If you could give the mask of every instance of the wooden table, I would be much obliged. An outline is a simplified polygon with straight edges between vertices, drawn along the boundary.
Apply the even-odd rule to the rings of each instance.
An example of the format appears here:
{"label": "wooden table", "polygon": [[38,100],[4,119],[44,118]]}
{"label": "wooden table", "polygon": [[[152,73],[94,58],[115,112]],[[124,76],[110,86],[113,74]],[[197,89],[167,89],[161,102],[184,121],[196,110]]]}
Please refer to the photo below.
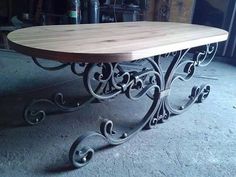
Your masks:
{"label": "wooden table", "polygon": [[[139,100],[146,96],[151,100],[152,104],[140,123],[129,132],[117,133],[113,129],[113,122],[110,120],[105,120],[101,123],[100,132],[90,132],[79,137],[73,144],[69,153],[69,157],[72,163],[76,167],[81,167],[87,164],[92,158],[94,154],[94,149],[89,145],[84,146],[84,142],[93,137],[104,139],[111,145],[118,145],[124,143],[144,128],[154,128],[158,123],[168,119],[170,115],[181,114],[196,102],[201,102],[209,95],[210,87],[208,84],[193,87],[188,100],[185,104],[175,107],[170,104],[169,99],[172,83],[176,80],[186,81],[192,78],[197,67],[206,66],[211,62],[217,52],[218,42],[227,40],[228,34],[226,31],[220,29],[198,25],[158,22],[131,22],[127,23],[94,24],[82,25],[72,25],[50,26],[33,27],[19,30],[13,32],[8,35],[9,43],[12,49],[27,55],[32,56],[34,62],[40,67],[47,70],[56,70],[71,66],[72,73],[83,77],[85,87],[91,96],[87,101],[74,106],[65,105],[64,98],[61,93],[57,93],[53,100],[46,99],[34,100],[25,110],[25,120],[30,124],[35,125],[42,121],[46,115],[46,111],[36,107],[40,104],[45,103],[54,105],[65,112],[78,110],[83,106],[96,100],[105,100],[113,98],[120,94],[125,94],[129,100]],[[37,58],[41,58],[59,61],[60,65],[53,67],[44,66],[39,62]],[[165,71],[161,68],[162,60],[171,57],[171,62]]]}

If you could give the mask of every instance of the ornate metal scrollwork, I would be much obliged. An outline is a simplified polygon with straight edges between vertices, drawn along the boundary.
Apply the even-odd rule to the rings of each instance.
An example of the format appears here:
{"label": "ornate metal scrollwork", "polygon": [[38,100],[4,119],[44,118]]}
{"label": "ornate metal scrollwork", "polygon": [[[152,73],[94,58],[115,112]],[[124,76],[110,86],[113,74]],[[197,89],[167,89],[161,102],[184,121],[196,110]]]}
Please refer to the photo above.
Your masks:
{"label": "ornate metal scrollwork", "polygon": [[[46,116],[45,105],[49,106],[53,106],[60,110],[64,112],[72,112],[77,110],[83,106],[85,104],[81,105],[78,103],[74,106],[67,106],[62,93],[56,93],[53,99],[43,99],[33,100],[26,108],[24,112],[24,118],[26,122],[30,125],[36,125],[40,123],[44,120]],[[42,107],[42,108],[39,107],[43,106]],[[89,100],[88,101],[89,103]]]}
{"label": "ornate metal scrollwork", "polygon": [[[156,82],[152,79],[156,77],[158,78],[160,74],[156,71],[152,70],[143,70],[139,72],[125,72],[119,64],[106,63],[104,64],[93,64],[89,65],[86,69],[86,74],[84,78],[84,84],[90,94],[99,100],[110,99],[122,93],[126,94],[128,98],[134,100],[139,99],[147,93],[147,92],[155,87],[160,87],[154,83]],[[102,92],[98,93],[97,91],[92,88],[92,81],[96,80],[99,83],[97,84],[102,86]],[[139,92],[134,95],[132,92],[134,90]]]}
{"label": "ornate metal scrollwork", "polygon": [[[148,66],[144,65],[135,69],[124,69],[126,64],[116,63],[84,64],[68,63],[53,67],[46,67],[42,65],[34,58],[34,62],[40,67],[47,70],[58,70],[70,66],[73,73],[79,76],[83,76],[84,86],[91,96],[90,99],[82,104],[77,104],[74,106],[66,106],[63,95],[60,93],[56,94],[53,99],[42,99],[33,101],[25,110],[25,119],[29,124],[34,125],[42,121],[46,115],[46,111],[43,109],[36,109],[37,105],[42,104],[53,105],[65,112],[78,110],[80,107],[89,103],[95,99],[102,100],[112,99],[121,94],[125,94],[128,99],[135,100],[141,99],[145,96],[151,99],[151,104],[147,112],[137,126],[127,132],[117,133],[119,131],[115,131],[115,127],[112,121],[107,119],[102,122],[100,126],[100,132],[89,132],[79,137],[72,145],[69,154],[69,158],[72,164],[76,167],[81,167],[89,163],[94,155],[95,149],[88,145],[85,144],[89,138],[100,138],[106,141],[111,145],[118,145],[127,141],[144,128],[146,129],[153,128],[159,123],[163,122],[172,115],[180,114],[187,110],[192,105],[195,103],[199,103],[208,97],[210,90],[210,86],[208,85],[194,86],[187,102],[177,107],[173,107],[168,99],[171,93],[172,84],[177,80],[186,81],[190,80],[193,76],[197,67],[207,66],[211,62],[215,55],[217,50],[218,44],[209,44],[195,51],[194,55],[188,56],[190,49],[183,50],[145,59]],[[161,59],[171,57],[173,57],[165,72],[161,65]],[[134,66],[135,62],[130,62],[129,67]]]}
{"label": "ornate metal scrollwork", "polygon": [[[104,120],[100,126],[100,133],[96,132],[90,132],[78,138],[73,144],[70,150],[69,157],[72,164],[77,168],[86,165],[93,157],[95,150],[91,147],[87,145],[85,146],[82,144],[88,139],[94,137],[98,137],[107,141],[111,145],[118,145],[127,141],[144,128],[153,128],[159,123],[167,119],[173,114],[181,114],[193,104],[197,102],[202,102],[209,95],[210,89],[210,85],[203,85],[199,87],[193,87],[187,103],[176,108],[172,107],[168,99],[172,83],[176,80],[186,81],[192,78],[195,72],[196,67],[201,66],[205,66],[209,64],[213,58],[216,52],[218,44],[205,45],[205,50],[196,52],[195,56],[187,57],[187,53],[191,50],[189,49],[168,54],[156,57],[155,59],[146,59],[152,68],[148,68],[144,67],[141,71],[124,71],[121,66],[117,63],[90,64],[85,68],[84,83],[86,88],[91,95],[100,100],[110,99],[120,94],[125,94],[129,99],[136,100],[140,99],[146,95],[152,100],[152,104],[144,117],[137,127],[128,132],[117,134],[114,128],[113,122],[110,120]],[[166,72],[163,71],[160,60],[164,57],[170,56],[170,55],[174,57]],[[102,92],[97,92],[97,90],[92,88],[92,80],[96,80],[101,87]],[[181,68],[183,68],[182,73],[176,73]]]}
{"label": "ornate metal scrollwork", "polygon": [[[67,105],[63,95],[62,93],[56,93],[53,97],[52,99],[42,99],[34,100],[28,105],[27,106],[24,111],[24,118],[26,122],[30,125],[36,125],[42,122],[45,118],[47,114],[47,110],[46,112],[45,107],[41,105],[53,106],[57,108],[59,110],[65,112],[72,112],[76,111],[87,104],[91,102],[96,98],[92,97],[89,97],[85,102],[81,103],[79,101],[74,105]],[[45,66],[40,63],[36,58],[32,57],[33,60],[36,65],[45,70],[52,71],[54,71],[62,69],[67,67],[70,66],[72,72],[78,76],[83,76],[84,70],[85,69],[87,64],[83,63],[63,63],[57,66],[52,66],[54,67],[49,66]]]}

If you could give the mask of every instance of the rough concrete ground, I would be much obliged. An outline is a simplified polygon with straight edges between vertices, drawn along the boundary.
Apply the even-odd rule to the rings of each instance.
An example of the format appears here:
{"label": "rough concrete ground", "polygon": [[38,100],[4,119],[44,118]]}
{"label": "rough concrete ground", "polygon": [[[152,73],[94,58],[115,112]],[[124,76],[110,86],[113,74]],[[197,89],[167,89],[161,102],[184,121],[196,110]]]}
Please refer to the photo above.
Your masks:
{"label": "rough concrete ground", "polygon": [[44,71],[34,65],[28,57],[13,53],[0,52],[0,92],[1,96],[0,101],[0,177],[50,176],[69,177],[77,176],[86,177],[108,177],[112,176],[151,177],[193,176],[228,177],[236,176],[236,67],[222,62],[214,62],[196,74],[198,76],[207,76],[209,79],[197,78],[188,83],[188,93],[184,93],[185,89],[179,89],[178,83],[175,87],[178,92],[173,91],[175,101],[178,96],[188,95],[190,86],[204,83],[210,83],[212,88],[209,98],[202,104],[196,104],[188,111],[181,115],[172,117],[165,123],[152,130],[140,132],[136,137],[122,145],[104,150],[98,153],[89,165],[81,169],[73,170],[68,163],[68,152],[71,145],[76,138],[87,130],[98,130],[100,119],[105,118],[112,119],[119,127],[129,127],[135,124],[148,107],[148,102],[144,101],[133,103],[123,97],[119,97],[115,100],[97,104],[92,104],[82,109],[78,112],[63,114],[51,115],[40,125],[33,127],[23,125],[22,115],[24,107],[32,98],[46,98],[56,91],[64,92],[67,97],[78,97],[78,91],[83,93],[81,80],[71,74],[68,68],[60,71],[50,72]]}

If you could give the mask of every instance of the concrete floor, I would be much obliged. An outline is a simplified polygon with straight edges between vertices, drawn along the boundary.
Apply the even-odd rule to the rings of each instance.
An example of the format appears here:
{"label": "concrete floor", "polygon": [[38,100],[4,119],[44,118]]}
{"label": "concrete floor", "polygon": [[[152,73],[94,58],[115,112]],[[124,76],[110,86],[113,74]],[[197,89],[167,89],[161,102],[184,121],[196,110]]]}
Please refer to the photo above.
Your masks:
{"label": "concrete floor", "polygon": [[[24,107],[32,98],[46,98],[56,91],[64,92],[67,97],[79,97],[78,92],[83,93],[81,80],[71,74],[68,68],[60,71],[48,72],[36,67],[28,57],[14,53],[0,52],[0,92],[1,96],[0,101],[0,177],[50,176],[69,177],[77,176],[86,177],[116,177],[124,176],[137,177],[176,177],[207,177],[232,177],[236,175],[236,67],[222,62],[217,61],[199,71],[193,81],[189,82],[189,86],[209,83],[213,86],[209,98],[202,104],[196,104],[187,112],[181,115],[170,118],[166,123],[160,125],[155,129],[141,132],[134,138],[125,144],[99,152],[88,166],[77,170],[72,169],[68,161],[68,152],[71,145],[76,138],[87,130],[97,130],[102,117],[113,120],[115,125],[128,128],[135,124],[148,106],[148,102],[145,101],[134,103],[123,97],[119,97],[113,101],[89,105],[78,112],[63,114],[51,115],[41,124],[35,127],[25,126],[22,117]],[[183,92],[176,92],[172,92],[177,94],[173,98],[181,96]],[[200,76],[206,76],[205,80]]]}

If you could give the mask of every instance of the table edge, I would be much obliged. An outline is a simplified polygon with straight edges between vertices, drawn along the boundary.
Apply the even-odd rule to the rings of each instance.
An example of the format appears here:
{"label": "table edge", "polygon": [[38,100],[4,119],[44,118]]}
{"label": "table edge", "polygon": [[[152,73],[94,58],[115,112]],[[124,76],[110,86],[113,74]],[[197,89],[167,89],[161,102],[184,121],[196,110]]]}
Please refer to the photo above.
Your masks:
{"label": "table edge", "polygon": [[189,41],[175,43],[168,45],[162,46],[158,46],[153,48],[149,48],[136,51],[133,51],[129,53],[70,53],[66,52],[56,51],[41,49],[30,47],[15,43],[8,38],[10,48],[20,53],[33,57],[59,61],[64,62],[75,62],[88,63],[115,62],[132,61],[150,57],[176,51],[202,46],[209,44],[214,43],[225,41],[228,39],[228,32],[222,29],[217,29],[222,30],[222,34],[215,36],[214,35],[206,38],[202,38],[194,40],[191,40],[191,44],[189,46]]}

